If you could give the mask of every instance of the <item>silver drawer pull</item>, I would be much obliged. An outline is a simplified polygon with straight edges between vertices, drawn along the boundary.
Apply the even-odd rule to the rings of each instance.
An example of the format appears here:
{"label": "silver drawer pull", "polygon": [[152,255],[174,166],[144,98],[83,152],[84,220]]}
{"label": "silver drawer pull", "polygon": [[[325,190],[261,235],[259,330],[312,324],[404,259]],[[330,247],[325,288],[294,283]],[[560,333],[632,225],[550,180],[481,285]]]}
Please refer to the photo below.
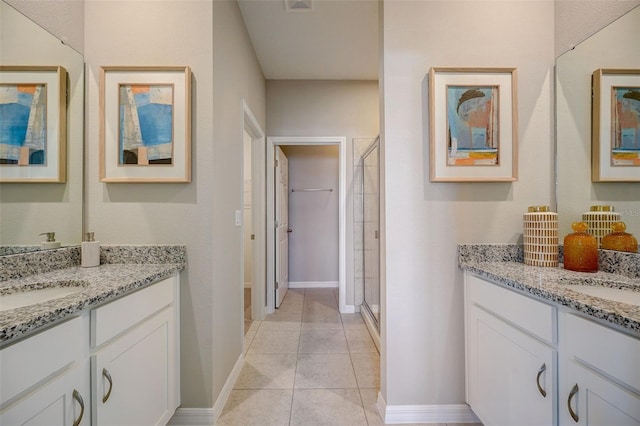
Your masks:
{"label": "silver drawer pull", "polygon": [[109,372],[106,368],[103,368],[102,373],[103,377],[105,377],[109,383],[109,387],[107,393],[103,397],[101,402],[106,403],[109,398],[112,391],[113,383],[111,376]]}
{"label": "silver drawer pull", "polygon": [[571,402],[574,396],[578,393],[579,389],[577,384],[574,384],[574,385],[569,394],[567,402],[568,409],[571,416],[573,420],[577,423],[579,419],[578,415],[573,411],[571,404]]}
{"label": "silver drawer pull", "polygon": [[85,407],[83,399],[79,392],[75,389],[74,388],[72,395],[73,399],[74,399],[80,404],[81,410],[79,415],[77,419],[73,422],[73,426],[79,426],[82,420],[84,413]]}
{"label": "silver drawer pull", "polygon": [[544,362],[538,371],[536,379],[536,382],[539,393],[545,398],[547,394],[545,390],[541,387],[540,382],[540,378],[542,374],[546,371],[546,365]]}

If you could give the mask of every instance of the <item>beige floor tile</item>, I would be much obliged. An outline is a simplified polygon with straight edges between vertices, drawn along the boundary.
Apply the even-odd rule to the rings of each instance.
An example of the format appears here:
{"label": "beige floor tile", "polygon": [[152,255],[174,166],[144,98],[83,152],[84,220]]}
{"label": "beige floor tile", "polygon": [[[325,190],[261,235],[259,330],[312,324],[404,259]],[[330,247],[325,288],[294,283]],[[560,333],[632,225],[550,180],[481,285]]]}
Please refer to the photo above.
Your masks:
{"label": "beige floor tile", "polygon": [[303,426],[320,426],[324,425],[331,426],[342,425],[357,426],[361,425],[366,426],[367,423],[359,393],[357,389],[315,389],[313,390],[295,390],[293,400],[290,425],[294,426],[298,425]]}
{"label": "beige floor tile", "polygon": [[350,353],[377,353],[377,349],[367,329],[359,327],[355,327],[351,328],[345,328],[344,332],[348,343]]}
{"label": "beige floor tile", "polygon": [[292,389],[294,385],[294,381],[297,356],[296,354],[248,354],[245,358],[244,365],[233,389]]}
{"label": "beige floor tile", "polygon": [[302,312],[280,312],[268,315],[262,323],[260,327],[261,330],[301,330]]}
{"label": "beige floor tile", "polygon": [[246,353],[248,350],[252,341],[256,334],[256,331],[251,331],[250,329],[244,336],[244,352]]}
{"label": "beige floor tile", "polygon": [[350,313],[348,314],[341,314],[342,323],[345,328],[358,327],[362,327],[366,328],[365,324],[360,313]]}
{"label": "beige floor tile", "polygon": [[259,329],[256,334],[248,350],[248,354],[255,353],[297,353],[300,335],[300,332],[295,330],[274,330],[272,331]]}
{"label": "beige floor tile", "polygon": [[321,314],[303,313],[302,324],[302,329],[322,328],[327,329],[337,329],[342,330],[342,323],[341,319],[340,314],[336,312],[337,313],[325,314]]}
{"label": "beige floor tile", "polygon": [[362,398],[363,405],[368,423],[369,426],[380,426],[384,424],[376,406],[377,402],[377,398],[379,390],[377,389],[360,389],[360,393]]}
{"label": "beige floor tile", "polygon": [[261,324],[261,321],[252,321],[251,325],[248,331],[257,331],[259,328]]}
{"label": "beige floor tile", "polygon": [[369,353],[353,354],[352,352],[351,357],[357,382],[359,388],[369,388],[378,389],[380,385],[380,375],[379,371],[380,361],[378,353]]}
{"label": "beige floor tile", "polygon": [[354,371],[349,354],[299,354],[297,363],[295,379],[295,389],[340,388],[357,388],[357,384]]}
{"label": "beige floor tile", "polygon": [[215,424],[219,426],[287,426],[289,424],[293,391],[289,390],[232,390],[219,419]]}
{"label": "beige floor tile", "polygon": [[349,350],[343,330],[323,329],[305,329],[301,331],[300,338],[299,353],[348,353]]}

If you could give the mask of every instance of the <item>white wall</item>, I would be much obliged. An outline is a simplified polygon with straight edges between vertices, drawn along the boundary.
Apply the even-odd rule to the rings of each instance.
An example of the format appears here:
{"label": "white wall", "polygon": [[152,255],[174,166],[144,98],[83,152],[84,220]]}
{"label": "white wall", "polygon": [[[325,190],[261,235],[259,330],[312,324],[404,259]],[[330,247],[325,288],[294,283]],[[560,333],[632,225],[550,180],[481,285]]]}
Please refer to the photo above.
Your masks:
{"label": "white wall", "polygon": [[338,244],[339,228],[338,218],[339,200],[339,148],[335,146],[282,146],[289,161],[289,188],[294,189],[314,188],[319,189],[334,189],[330,192],[289,192],[289,227],[293,230],[289,235],[289,281],[299,283],[320,282],[337,284],[339,280]]}
{"label": "white wall", "polygon": [[[379,132],[379,100],[378,85],[376,81],[336,81],[268,80],[267,85],[267,127],[266,132],[268,136],[345,136],[347,140],[347,165],[353,164],[352,155],[352,138],[374,138]],[[346,305],[354,304],[353,237],[353,167],[347,167],[346,234]]]}
{"label": "white wall", "polygon": [[[383,299],[382,315],[381,392],[388,405],[422,405],[459,404],[464,402],[463,300],[462,277],[456,262],[456,244],[516,242],[521,234],[523,213],[530,204],[551,204],[553,183],[552,81],[554,57],[553,18],[553,1],[519,1],[508,4],[495,1],[385,1],[383,5],[383,53],[384,117],[381,161],[385,178],[383,189],[386,202],[383,210],[385,229],[382,242],[387,261],[383,266]],[[512,183],[429,183],[428,71],[433,66],[514,67],[518,69],[518,91],[519,181]]]}
{"label": "white wall", "polygon": [[[222,387],[241,352],[242,340],[242,310],[240,250],[242,236],[239,227],[234,226],[234,210],[241,210],[242,176],[242,114],[241,99],[245,96],[259,122],[264,123],[264,81],[247,36],[235,1],[95,1],[85,3],[85,40],[87,70],[87,145],[85,161],[86,208],[87,226],[105,243],[181,243],[187,245],[188,267],[181,275],[182,407],[212,407]],[[192,70],[192,141],[193,181],[189,184],[103,184],[98,181],[99,69],[100,65],[189,65]]]}

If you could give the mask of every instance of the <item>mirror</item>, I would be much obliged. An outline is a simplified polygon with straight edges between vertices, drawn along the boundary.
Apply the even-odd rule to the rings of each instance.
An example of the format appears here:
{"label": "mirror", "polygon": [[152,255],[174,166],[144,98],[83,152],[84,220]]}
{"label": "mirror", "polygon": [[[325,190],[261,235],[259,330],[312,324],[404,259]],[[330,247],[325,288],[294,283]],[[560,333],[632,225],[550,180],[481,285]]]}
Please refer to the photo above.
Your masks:
{"label": "mirror", "polygon": [[583,212],[589,211],[591,205],[612,205],[620,215],[621,220],[626,223],[628,232],[640,238],[640,183],[626,182],[604,182],[596,183],[591,181],[591,76],[596,69],[605,68],[617,69],[621,68],[640,69],[640,5],[619,18],[578,45],[572,50],[558,57],[556,63],[556,152],[557,184],[556,193],[560,241],[571,232],[571,223],[581,220]]}
{"label": "mirror", "polygon": [[0,183],[0,255],[39,249],[46,238],[38,234],[55,231],[55,239],[64,246],[80,244],[82,235],[83,186],[84,61],[82,55],[63,43],[5,2],[0,1],[0,65],[55,65],[64,67],[68,74],[67,138],[66,171],[67,177],[65,183]]}

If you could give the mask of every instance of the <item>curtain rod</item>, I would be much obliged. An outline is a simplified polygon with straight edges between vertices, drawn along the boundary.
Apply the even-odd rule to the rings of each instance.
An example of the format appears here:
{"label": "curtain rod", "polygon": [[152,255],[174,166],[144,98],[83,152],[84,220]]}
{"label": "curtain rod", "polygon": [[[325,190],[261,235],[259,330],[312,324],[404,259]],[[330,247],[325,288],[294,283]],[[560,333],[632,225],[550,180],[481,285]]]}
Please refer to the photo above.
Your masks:
{"label": "curtain rod", "polygon": [[334,190],[331,188],[324,189],[318,188],[307,188],[303,189],[291,189],[291,192],[319,192],[326,191],[331,192]]}

